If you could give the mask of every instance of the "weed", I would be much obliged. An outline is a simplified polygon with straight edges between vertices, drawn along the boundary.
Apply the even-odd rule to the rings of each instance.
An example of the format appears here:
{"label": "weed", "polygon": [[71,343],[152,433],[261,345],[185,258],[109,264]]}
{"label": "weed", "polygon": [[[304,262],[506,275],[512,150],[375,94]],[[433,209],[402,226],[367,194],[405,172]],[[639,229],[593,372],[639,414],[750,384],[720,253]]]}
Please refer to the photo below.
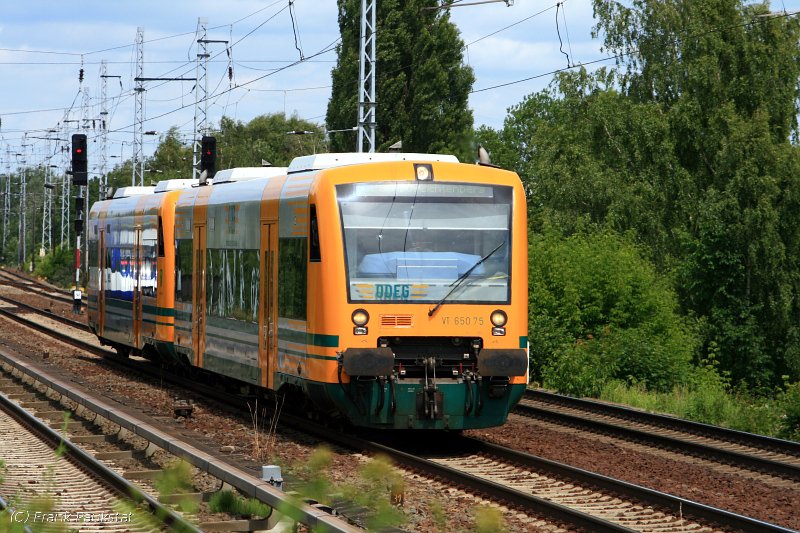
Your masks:
{"label": "weed", "polygon": [[189,498],[181,498],[179,495],[194,491],[191,479],[192,474],[191,467],[185,460],[178,460],[163,471],[156,479],[154,484],[159,493],[160,499],[164,500],[173,496],[178,496],[178,506],[181,511],[186,512],[196,512],[197,508],[196,502]]}
{"label": "weed", "polygon": [[475,529],[476,533],[503,533],[507,531],[501,511],[495,508],[487,506],[479,506],[474,509],[475,519]]}
{"label": "weed", "polygon": [[209,501],[209,509],[213,512],[221,512],[239,516],[252,517],[268,517],[271,513],[271,507],[255,499],[246,499],[238,495],[231,491],[221,491],[214,494]]}
{"label": "weed", "polygon": [[261,461],[265,460],[271,453],[274,448],[277,438],[277,427],[284,400],[283,396],[276,395],[274,398],[275,404],[269,422],[266,436],[261,435],[266,426],[268,409],[264,407],[259,411],[257,399],[255,405],[252,409],[248,402],[248,409],[250,413],[251,422],[253,429],[253,456],[256,460]]}

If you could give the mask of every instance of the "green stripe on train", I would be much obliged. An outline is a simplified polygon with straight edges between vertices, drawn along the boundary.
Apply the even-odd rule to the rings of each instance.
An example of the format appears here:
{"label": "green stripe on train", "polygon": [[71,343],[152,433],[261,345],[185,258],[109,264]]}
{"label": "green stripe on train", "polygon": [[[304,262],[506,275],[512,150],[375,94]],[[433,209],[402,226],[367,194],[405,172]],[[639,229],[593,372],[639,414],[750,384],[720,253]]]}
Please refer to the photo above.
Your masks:
{"label": "green stripe on train", "polygon": [[304,332],[283,328],[278,329],[279,340],[321,347],[335,348],[339,346],[339,335],[334,335],[319,334],[308,332]]}
{"label": "green stripe on train", "polygon": [[175,316],[175,310],[172,308],[166,308],[158,306],[143,305],[143,312],[154,314],[158,316],[164,316],[168,317]]}
{"label": "green stripe on train", "polygon": [[[174,309],[148,305],[142,305],[142,309],[143,313],[159,316],[169,317],[175,315]],[[122,300],[111,298],[106,298],[105,303],[107,308],[111,307],[128,311],[132,310],[133,306],[132,302],[128,300]]]}
{"label": "green stripe on train", "polygon": [[127,300],[120,300],[112,298],[106,298],[105,303],[106,307],[111,307],[132,310],[133,305],[131,301]]}
{"label": "green stripe on train", "polygon": [[278,348],[279,356],[283,355],[284,356],[296,357],[308,359],[312,359],[334,361],[338,360],[336,356],[327,356],[312,354],[305,353],[293,350]]}

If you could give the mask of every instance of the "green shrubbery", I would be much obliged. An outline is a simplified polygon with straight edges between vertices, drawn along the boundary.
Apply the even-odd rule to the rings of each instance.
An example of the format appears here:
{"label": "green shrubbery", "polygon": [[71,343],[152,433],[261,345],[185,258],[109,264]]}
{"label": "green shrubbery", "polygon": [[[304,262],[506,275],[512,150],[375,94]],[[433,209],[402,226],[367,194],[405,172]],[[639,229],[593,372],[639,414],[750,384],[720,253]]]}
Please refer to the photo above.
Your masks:
{"label": "green shrubbery", "polygon": [[564,238],[555,232],[532,236],[530,248],[530,332],[532,375],[548,385],[567,393],[581,395],[597,395],[612,380],[641,385],[653,390],[666,391],[678,384],[686,383],[692,372],[691,360],[697,344],[695,333],[689,323],[677,313],[677,298],[669,285],[641,255],[636,247],[624,238],[611,232],[589,230]]}
{"label": "green shrubbery", "polygon": [[49,282],[55,285],[66,288],[74,285],[75,279],[75,267],[74,249],[67,246],[63,246],[55,249],[38,263],[36,267],[35,273]]}
{"label": "green shrubbery", "polygon": [[679,315],[676,296],[669,283],[628,239],[613,232],[596,229],[585,229],[567,238],[554,231],[532,236],[530,247],[530,314],[531,374],[545,386],[567,394],[595,397],[745,431],[800,440],[800,383],[785,382],[781,388],[756,395],[742,383],[732,384],[728,372],[719,369],[718,347],[712,342],[701,358],[697,332],[700,326]]}
{"label": "green shrubbery", "polygon": [[778,397],[780,403],[781,421],[778,436],[795,440],[800,441],[800,381],[792,384],[788,384]]}

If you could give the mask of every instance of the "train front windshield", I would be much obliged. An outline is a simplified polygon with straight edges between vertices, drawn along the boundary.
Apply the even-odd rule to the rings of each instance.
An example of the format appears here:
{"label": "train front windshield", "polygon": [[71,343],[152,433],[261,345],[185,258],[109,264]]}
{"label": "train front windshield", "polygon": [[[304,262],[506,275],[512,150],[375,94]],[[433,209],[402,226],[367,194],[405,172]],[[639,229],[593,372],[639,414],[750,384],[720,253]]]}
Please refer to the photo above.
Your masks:
{"label": "train front windshield", "polygon": [[394,303],[436,303],[446,297],[446,303],[510,303],[510,289],[512,187],[444,182],[380,182],[338,185],[336,189],[343,230],[349,302],[390,301]]}

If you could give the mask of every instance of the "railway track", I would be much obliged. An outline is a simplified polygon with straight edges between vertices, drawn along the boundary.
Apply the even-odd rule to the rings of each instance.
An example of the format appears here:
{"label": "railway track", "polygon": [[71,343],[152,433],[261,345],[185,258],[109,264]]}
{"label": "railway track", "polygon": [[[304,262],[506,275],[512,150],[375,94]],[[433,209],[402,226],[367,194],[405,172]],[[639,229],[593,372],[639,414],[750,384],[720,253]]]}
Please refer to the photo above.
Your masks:
{"label": "railway track", "polygon": [[[12,523],[37,529],[47,525],[56,525],[71,529],[79,527],[81,531],[150,531],[154,522],[175,531],[194,532],[197,528],[122,477],[69,440],[65,440],[45,422],[32,415],[10,397],[25,397],[22,388],[9,379],[1,379],[0,387],[14,392],[0,395],[0,436],[0,458],[6,462],[0,492],[5,497],[3,507],[13,498],[13,506],[10,515]],[[148,511],[152,518],[148,521],[137,521],[133,514]]]}
{"label": "railway track", "polygon": [[[686,454],[727,465],[777,477],[792,484],[800,480],[800,443],[737,431],[662,415],[654,414],[597,401],[578,399],[537,390],[529,390],[513,412],[524,416],[624,439],[663,449],[668,449],[680,454]],[[0,301],[29,312],[38,314],[85,332],[89,331],[88,327],[82,322],[28,305],[11,298],[0,296]],[[112,352],[102,349],[93,353],[104,356]],[[66,335],[61,340],[71,342],[72,336]]]}
{"label": "railway track", "polygon": [[[143,501],[151,507],[156,515],[168,518],[166,525],[170,530],[181,531],[217,530],[230,531],[263,530],[275,526],[281,517],[247,520],[233,518],[194,525],[158,502],[155,480],[164,475],[164,468],[149,460],[156,454],[161,454],[160,463],[172,464],[180,458],[198,468],[200,476],[215,478],[210,492],[175,491],[167,496],[167,502],[193,501],[199,504],[224,487],[232,487],[251,497],[257,497],[274,509],[279,507],[293,513],[303,523],[327,532],[352,533],[359,530],[324,510],[301,503],[273,488],[266,482],[185,440],[156,421],[145,419],[140,415],[96,397],[87,389],[54,377],[44,370],[0,348],[0,372],[8,377],[0,380],[0,391],[11,391],[8,395],[23,405],[16,409],[33,424],[37,424],[50,433],[51,441],[57,445],[62,441],[67,447],[67,457],[76,457],[100,472],[99,476],[123,494],[134,495],[137,502]],[[77,491],[74,498],[57,513],[69,513],[76,509],[87,509],[80,499],[91,495]],[[48,427],[62,426],[67,436],[65,440]],[[69,422],[48,422],[52,418],[64,420],[64,412],[69,413]],[[101,499],[96,505],[109,509],[107,499]],[[16,464],[16,457],[12,456],[6,461],[11,465]],[[56,480],[59,494],[63,492],[61,484]],[[21,480],[30,484],[30,478]],[[0,446],[0,458],[4,458]]]}
{"label": "railway track", "polygon": [[[409,452],[376,446],[374,451],[387,454],[399,464],[433,475],[493,496],[530,512],[535,512],[589,531],[651,531],[655,530],[698,531],[722,531],[737,530],[757,532],[778,531],[791,531],[781,527],[596,474],[499,446],[466,437],[455,437],[440,444],[449,451],[433,453],[429,450]],[[453,449],[462,451],[454,455]]]}
{"label": "railway track", "polygon": [[783,479],[788,486],[800,481],[800,443],[737,431],[591,400],[573,398],[542,391],[528,391],[523,399],[514,410],[516,414],[627,440],[677,452]]}
{"label": "railway track", "polygon": [[4,268],[0,268],[0,283],[30,291],[42,296],[65,303],[73,303],[71,291],[60,289],[29,276],[13,271]]}
{"label": "railway track", "polygon": [[[449,450],[463,450],[464,453],[426,456],[430,451],[409,451],[363,438],[334,433],[330,429],[284,414],[281,421],[330,442],[353,449],[387,455],[400,465],[435,479],[444,479],[456,486],[486,495],[534,516],[543,516],[556,522],[595,531],[627,531],[669,528],[683,528],[708,530],[789,531],[784,528],[693,502],[541,459],[509,449],[462,437],[447,440]],[[243,400],[214,389],[198,390],[195,383],[173,376],[174,383],[241,409]],[[114,363],[128,365],[140,372],[153,372],[151,366],[132,360],[118,361]],[[112,352],[93,346],[85,347],[105,356]],[[58,337],[70,337],[64,333],[53,332]],[[15,313],[0,309],[5,315]]]}

